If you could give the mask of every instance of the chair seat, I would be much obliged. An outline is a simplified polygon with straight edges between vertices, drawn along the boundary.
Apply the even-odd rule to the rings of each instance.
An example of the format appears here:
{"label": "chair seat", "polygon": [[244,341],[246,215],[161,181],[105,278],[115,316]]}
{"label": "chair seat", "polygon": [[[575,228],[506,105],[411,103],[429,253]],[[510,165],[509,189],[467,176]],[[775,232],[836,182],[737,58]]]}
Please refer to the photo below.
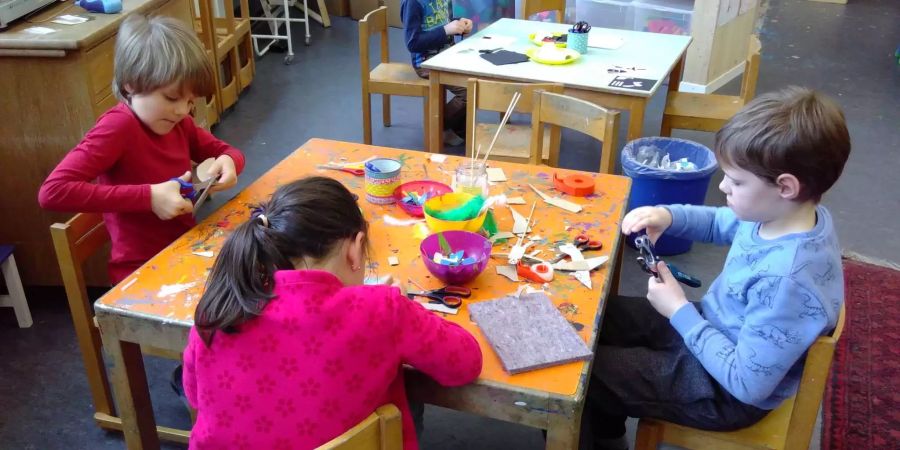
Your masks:
{"label": "chair seat", "polygon": [[729,96],[680,92],[670,92],[667,100],[664,114],[674,116],[693,117],[698,118],[722,120],[726,121],[733,117],[743,106],[743,102],[741,98],[736,96]]}
{"label": "chair seat", "polygon": [[[491,159],[503,160],[530,159],[530,146],[532,129],[530,125],[514,124],[507,123],[499,136],[491,152]],[[476,129],[476,143],[481,146],[482,157],[487,150],[499,124],[485,123],[478,123]],[[542,149],[542,161],[547,161],[549,157],[549,146],[550,138],[549,133],[544,133]]]}
{"label": "chair seat", "polygon": [[771,449],[780,448],[785,440],[792,410],[795,403],[795,396],[784,401],[779,407],[772,411],[756,424],[746,428],[729,432],[721,432],[703,431],[666,422],[644,419],[640,419],[664,425],[664,437],[663,442],[688,448],[715,448],[721,450],[756,448],[766,448]]}
{"label": "chair seat", "polygon": [[393,95],[420,96],[426,96],[429,85],[429,80],[419,77],[411,65],[403,63],[381,63],[370,72],[370,90],[374,93],[384,93]]}

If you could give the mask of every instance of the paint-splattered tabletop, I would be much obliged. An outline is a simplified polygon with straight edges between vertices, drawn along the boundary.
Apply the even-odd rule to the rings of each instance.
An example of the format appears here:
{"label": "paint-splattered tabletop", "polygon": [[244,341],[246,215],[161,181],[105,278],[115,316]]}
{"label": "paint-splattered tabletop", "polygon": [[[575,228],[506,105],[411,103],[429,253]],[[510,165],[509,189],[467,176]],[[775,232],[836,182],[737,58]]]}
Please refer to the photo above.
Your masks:
{"label": "paint-splattered tabletop", "polygon": [[[266,200],[276,187],[301,177],[312,174],[334,177],[360,196],[359,203],[370,223],[370,237],[373,248],[368,268],[380,276],[391,274],[402,281],[411,278],[426,288],[438,288],[443,284],[428,273],[420,257],[419,244],[429,233],[424,223],[401,226],[387,224],[385,218],[411,219],[398,205],[378,206],[365,201],[364,178],[337,171],[317,169],[315,165],[331,162],[361,161],[373,156],[396,158],[403,163],[401,177],[404,182],[425,178],[425,172],[432,179],[450,185],[454,170],[465,158],[448,155],[443,163],[433,162],[429,153],[318,139],[312,139],[282,161],[227,203],[173,243],[97,301],[97,306],[109,312],[190,327],[209,270],[224,240],[235,227],[249,217],[252,206]],[[513,206],[526,218],[533,203],[537,201],[531,237],[540,237],[529,250],[542,250],[538,257],[549,258],[555,253],[554,243],[584,233],[602,242],[602,249],[587,256],[610,256],[610,261],[591,274],[593,289],[589,290],[571,276],[560,273],[544,288],[563,316],[572,323],[582,338],[592,347],[595,336],[600,297],[608,290],[620,235],[618,231],[630,188],[630,180],[624,177],[492,161],[489,166],[502,168],[509,180],[491,185],[491,193],[524,198],[527,204]],[[445,317],[467,328],[480,341],[485,358],[481,379],[567,396],[576,392],[586,362],[576,362],[514,375],[508,375],[477,325],[470,320],[466,304],[501,297],[515,292],[524,282],[516,283],[496,273],[496,266],[506,260],[492,258],[484,272],[468,285],[474,292],[457,314]],[[588,197],[569,197],[552,189],[553,172],[563,175],[579,173],[591,176],[596,184],[595,194]],[[528,187],[529,183],[549,194],[559,196],[583,206],[581,213],[571,213],[545,203]],[[498,206],[494,212],[500,231],[511,231],[513,222],[509,209]],[[494,245],[494,253],[506,253],[514,242]],[[400,260],[398,266],[390,266],[387,259],[392,256]]]}

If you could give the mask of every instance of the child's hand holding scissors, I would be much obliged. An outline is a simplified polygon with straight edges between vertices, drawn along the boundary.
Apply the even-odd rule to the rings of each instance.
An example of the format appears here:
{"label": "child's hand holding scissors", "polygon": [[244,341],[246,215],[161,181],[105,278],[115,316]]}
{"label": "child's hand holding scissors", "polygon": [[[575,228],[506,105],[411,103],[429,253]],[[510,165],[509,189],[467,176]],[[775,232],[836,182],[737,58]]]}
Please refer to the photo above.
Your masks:
{"label": "child's hand holding scissors", "polygon": [[657,262],[657,269],[660,277],[660,281],[651,276],[648,280],[648,287],[647,298],[653,307],[662,315],[667,318],[671,318],[681,307],[689,303],[682,288],[679,283],[673,275],[664,261]]}
{"label": "child's hand holding scissors", "polygon": [[[181,191],[181,184],[173,180],[169,180],[165,182],[151,185],[151,208],[154,214],[162,220],[169,220],[178,216],[193,212],[193,205],[190,200],[183,197]],[[191,172],[187,171],[179,178],[187,183],[191,181]]]}
{"label": "child's hand holding scissors", "polygon": [[654,244],[665,230],[672,224],[672,218],[671,214],[666,208],[646,206],[637,208],[631,211],[623,218],[622,227],[623,234],[630,235],[646,229],[647,234]]}
{"label": "child's hand holding scissors", "polygon": [[237,174],[234,162],[230,156],[225,155],[221,155],[212,162],[203,174],[198,172],[198,177],[203,181],[211,178],[217,180],[209,188],[211,192],[226,190],[236,185],[237,181]]}

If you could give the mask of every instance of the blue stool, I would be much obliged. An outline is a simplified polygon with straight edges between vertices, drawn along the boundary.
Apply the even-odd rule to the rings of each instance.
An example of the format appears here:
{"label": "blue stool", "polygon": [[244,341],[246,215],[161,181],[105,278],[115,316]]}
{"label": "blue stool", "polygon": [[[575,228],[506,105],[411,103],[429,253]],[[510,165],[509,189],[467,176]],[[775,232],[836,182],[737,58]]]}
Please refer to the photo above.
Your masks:
{"label": "blue stool", "polygon": [[26,328],[31,326],[33,322],[21,282],[13,254],[14,246],[10,245],[0,245],[0,271],[2,274],[9,292],[7,295],[0,295],[0,306],[9,307],[14,308],[18,323],[20,328]]}

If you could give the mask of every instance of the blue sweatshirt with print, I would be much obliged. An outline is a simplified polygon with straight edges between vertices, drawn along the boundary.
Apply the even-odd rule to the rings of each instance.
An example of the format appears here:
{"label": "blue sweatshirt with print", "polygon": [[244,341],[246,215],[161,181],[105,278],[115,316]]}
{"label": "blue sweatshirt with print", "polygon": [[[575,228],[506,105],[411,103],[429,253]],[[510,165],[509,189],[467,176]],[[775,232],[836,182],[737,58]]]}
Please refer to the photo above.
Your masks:
{"label": "blue sweatshirt with print", "polygon": [[687,346],[711,375],[738,400],[765,409],[773,409],[797,391],[806,351],[818,337],[834,329],[842,303],[844,291],[840,249],[830,213],[822,206],[816,207],[817,221],[813,230],[768,240],[759,236],[759,223],[739,221],[730,208],[683,205],[668,205],[674,221],[666,234],[699,241],[731,246],[723,271],[714,281],[702,299],[702,314],[692,307],[681,307],[669,321],[683,338]]}
{"label": "blue sweatshirt with print", "polygon": [[452,2],[448,0],[403,0],[401,4],[401,15],[405,30],[406,45],[411,55],[413,68],[419,68],[424,61],[438,53],[452,43],[452,38],[446,34],[443,27],[452,20]]}

